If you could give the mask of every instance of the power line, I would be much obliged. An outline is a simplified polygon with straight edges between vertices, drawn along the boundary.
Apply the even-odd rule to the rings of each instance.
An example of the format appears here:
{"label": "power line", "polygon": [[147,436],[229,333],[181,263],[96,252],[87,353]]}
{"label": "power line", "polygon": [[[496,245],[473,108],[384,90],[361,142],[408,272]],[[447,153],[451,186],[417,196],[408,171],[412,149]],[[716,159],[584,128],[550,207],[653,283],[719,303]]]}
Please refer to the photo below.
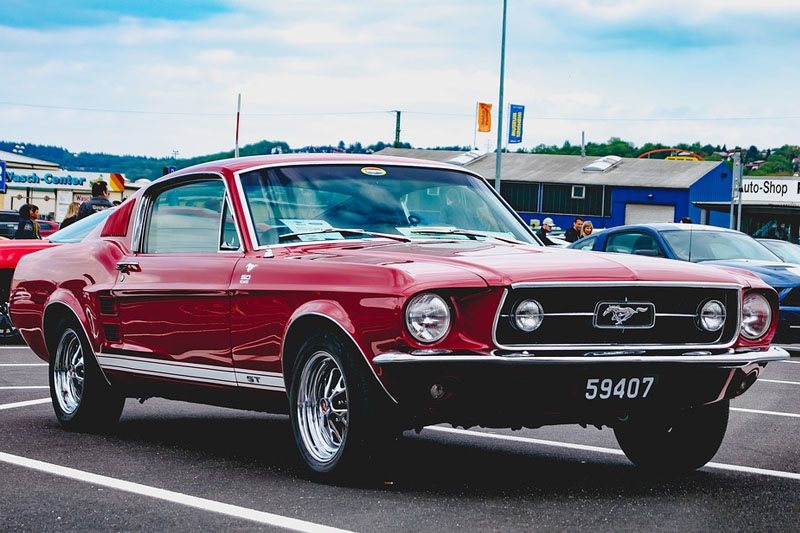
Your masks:
{"label": "power line", "polygon": [[[770,116],[745,116],[723,117],[700,116],[696,117],[627,117],[541,116],[528,112],[527,119],[532,120],[559,121],[612,122],[679,122],[702,121],[722,122],[739,121],[766,121],[799,120],[800,116],[796,115]],[[221,113],[201,112],[157,111],[126,109],[81,107],[75,106],[61,106],[5,101],[0,101],[0,105],[44,109],[89,112],[150,115],[183,116],[232,117],[234,112]],[[368,111],[299,112],[248,112],[247,116],[278,117],[317,116],[343,116],[387,114],[395,113],[399,110],[376,110]],[[451,113],[424,111],[400,110],[404,113],[418,115],[464,117],[472,117],[473,113]]]}

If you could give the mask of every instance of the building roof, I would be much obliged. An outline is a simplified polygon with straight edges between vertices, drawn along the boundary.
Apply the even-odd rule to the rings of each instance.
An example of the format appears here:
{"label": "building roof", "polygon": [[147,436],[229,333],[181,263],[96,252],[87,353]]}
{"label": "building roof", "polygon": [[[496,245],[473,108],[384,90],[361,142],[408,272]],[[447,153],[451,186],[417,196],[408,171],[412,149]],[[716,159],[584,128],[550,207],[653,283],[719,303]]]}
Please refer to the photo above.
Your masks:
{"label": "building roof", "polygon": [[0,150],[0,159],[6,162],[8,169],[26,169],[49,170],[57,170],[60,168],[57,163],[41,160],[15,153]]}
{"label": "building roof", "polygon": [[[698,161],[622,158],[620,162],[603,172],[584,171],[583,168],[602,158],[593,156],[554,155],[517,153],[503,153],[501,173],[503,181],[538,182],[589,185],[607,185],[614,186],[686,189],[723,163],[719,161]],[[464,154],[464,152],[452,151],[391,148],[385,148],[377,153],[381,155],[408,157],[446,162]],[[496,161],[496,155],[493,151],[473,160],[462,166],[483,176],[490,181],[494,181]]]}

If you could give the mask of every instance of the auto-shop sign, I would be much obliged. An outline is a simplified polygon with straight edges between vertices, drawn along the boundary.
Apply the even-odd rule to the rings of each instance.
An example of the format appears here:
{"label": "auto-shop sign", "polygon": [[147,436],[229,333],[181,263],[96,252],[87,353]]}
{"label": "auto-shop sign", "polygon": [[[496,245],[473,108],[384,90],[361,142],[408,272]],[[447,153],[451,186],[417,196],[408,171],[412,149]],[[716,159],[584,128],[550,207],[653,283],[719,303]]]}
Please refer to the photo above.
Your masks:
{"label": "auto-shop sign", "polygon": [[795,203],[800,204],[800,179],[750,178],[744,178],[742,184],[742,202],[748,201],[776,203]]}
{"label": "auto-shop sign", "polygon": [[14,188],[23,188],[46,189],[50,190],[57,189],[82,190],[90,190],[92,182],[99,179],[109,180],[107,173],[85,172],[55,171],[13,170],[7,170],[7,176],[6,180],[9,187]]}

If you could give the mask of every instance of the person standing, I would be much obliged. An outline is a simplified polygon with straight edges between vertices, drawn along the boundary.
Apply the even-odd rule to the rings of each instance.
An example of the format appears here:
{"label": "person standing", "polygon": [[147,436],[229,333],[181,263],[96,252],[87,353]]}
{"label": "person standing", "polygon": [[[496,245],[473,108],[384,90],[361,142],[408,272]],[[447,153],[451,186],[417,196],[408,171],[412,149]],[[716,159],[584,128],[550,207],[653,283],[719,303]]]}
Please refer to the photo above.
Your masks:
{"label": "person standing", "polygon": [[60,230],[68,226],[76,221],[78,216],[79,208],[81,204],[76,201],[72,201],[69,206],[65,217],[60,225]]}
{"label": "person standing", "polygon": [[571,243],[576,241],[581,237],[581,233],[583,222],[582,217],[576,216],[573,222],[573,226],[565,231],[564,237],[566,241]]}
{"label": "person standing", "polygon": [[542,222],[541,227],[535,233],[538,238],[547,246],[556,245],[546,235],[551,232],[554,224],[553,219],[547,216]]}
{"label": "person standing", "polygon": [[83,202],[80,206],[77,218],[79,220],[97,212],[113,207],[112,203],[108,199],[109,195],[108,184],[103,180],[99,180],[92,183],[92,197],[90,200]]}
{"label": "person standing", "polygon": [[41,239],[38,222],[36,222],[39,212],[39,208],[32,204],[23,204],[19,210],[20,218],[17,229],[14,236],[15,239]]}
{"label": "person standing", "polygon": [[580,238],[583,238],[588,236],[592,234],[593,230],[593,225],[591,221],[587,220],[583,224],[581,229]]}

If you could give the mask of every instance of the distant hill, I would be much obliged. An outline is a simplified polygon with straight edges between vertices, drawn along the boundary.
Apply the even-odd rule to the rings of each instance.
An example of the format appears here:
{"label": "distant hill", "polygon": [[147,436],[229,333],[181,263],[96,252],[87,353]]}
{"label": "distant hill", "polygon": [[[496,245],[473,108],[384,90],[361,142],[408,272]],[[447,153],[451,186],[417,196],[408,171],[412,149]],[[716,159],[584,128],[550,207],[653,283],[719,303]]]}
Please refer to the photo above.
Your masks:
{"label": "distant hill", "polygon": [[[40,145],[0,140],[0,150],[11,151],[19,144],[25,144],[24,155],[57,163],[64,169],[100,172],[123,172],[129,180],[144,178],[152,180],[162,176],[164,167],[172,165],[180,169],[203,162],[233,157],[233,150],[184,159],[176,159],[167,157],[159,158],[131,155],[116,155],[101,153],[74,153],[62,147]],[[696,153],[708,160],[718,160],[727,159],[730,152],[725,146],[702,145],[698,143],[669,146],[658,143],[647,143],[638,148],[632,143],[614,137],[603,143],[589,143],[585,146],[586,154],[593,157],[612,155],[623,157],[635,157],[649,151],[662,148],[675,148]],[[800,147],[785,145],[779,148],[761,150],[754,146],[742,151],[746,175],[789,175],[800,171]],[[244,146],[239,149],[240,156],[260,155],[274,153],[313,152],[372,153],[394,145],[390,143],[379,142],[365,147],[359,142],[347,145],[341,140],[337,145],[311,146],[292,148],[285,141],[264,141]],[[517,150],[521,152],[570,155],[579,155],[582,147],[565,142],[562,146],[550,145],[539,145],[529,150]],[[459,150],[468,151],[470,147],[463,146],[428,147],[428,149]],[[408,143],[400,143],[399,148],[414,148]],[[659,157],[665,157],[669,153],[663,153]]]}

